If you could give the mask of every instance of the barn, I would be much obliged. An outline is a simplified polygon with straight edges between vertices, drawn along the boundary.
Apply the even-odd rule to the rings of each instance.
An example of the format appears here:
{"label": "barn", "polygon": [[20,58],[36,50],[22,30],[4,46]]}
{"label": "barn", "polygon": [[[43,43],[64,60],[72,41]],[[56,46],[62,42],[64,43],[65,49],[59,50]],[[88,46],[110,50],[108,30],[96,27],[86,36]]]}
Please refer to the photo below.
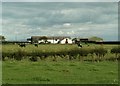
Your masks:
{"label": "barn", "polygon": [[72,44],[72,39],[68,36],[31,36],[31,42],[33,43],[37,43],[41,44],[42,43],[46,43],[59,44]]}
{"label": "barn", "polygon": [[63,38],[65,39],[61,40],[61,44],[72,44],[73,43],[71,39],[72,38]]}

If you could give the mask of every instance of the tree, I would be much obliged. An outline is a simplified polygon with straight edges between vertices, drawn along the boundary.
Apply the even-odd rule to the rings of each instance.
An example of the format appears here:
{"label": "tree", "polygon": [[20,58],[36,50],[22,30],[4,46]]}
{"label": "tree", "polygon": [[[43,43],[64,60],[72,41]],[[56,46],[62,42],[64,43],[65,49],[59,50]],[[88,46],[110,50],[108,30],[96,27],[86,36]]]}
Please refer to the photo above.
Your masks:
{"label": "tree", "polygon": [[94,37],[90,37],[89,40],[92,41],[103,41],[103,39],[99,37],[93,36]]}
{"label": "tree", "polygon": [[5,37],[0,35],[0,41],[5,41]]}

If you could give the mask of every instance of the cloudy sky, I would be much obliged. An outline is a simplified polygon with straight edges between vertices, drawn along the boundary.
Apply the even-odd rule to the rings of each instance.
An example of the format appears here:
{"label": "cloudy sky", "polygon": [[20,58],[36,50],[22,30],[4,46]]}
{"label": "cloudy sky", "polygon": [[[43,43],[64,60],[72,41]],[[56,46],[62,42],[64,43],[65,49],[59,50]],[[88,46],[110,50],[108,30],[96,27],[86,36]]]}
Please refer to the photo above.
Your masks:
{"label": "cloudy sky", "polygon": [[6,38],[6,40],[22,40],[30,37],[31,36],[37,35],[41,36],[62,36],[81,37],[87,37],[96,36],[101,37],[105,40],[118,40],[118,3],[116,2],[3,2],[2,5],[2,36],[3,34]]}

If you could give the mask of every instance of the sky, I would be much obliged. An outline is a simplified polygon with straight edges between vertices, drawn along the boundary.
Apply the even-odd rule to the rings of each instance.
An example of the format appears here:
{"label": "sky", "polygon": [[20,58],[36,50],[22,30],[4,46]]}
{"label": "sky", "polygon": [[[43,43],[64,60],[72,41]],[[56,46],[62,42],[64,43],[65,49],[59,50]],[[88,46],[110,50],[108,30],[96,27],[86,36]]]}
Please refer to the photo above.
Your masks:
{"label": "sky", "polygon": [[[32,36],[37,36],[35,35],[42,36],[69,36],[73,38],[76,37],[88,37],[97,36],[102,38],[106,41],[114,40],[118,40],[118,4],[117,2],[113,2],[110,0],[112,2],[92,2],[93,0],[90,2],[28,2],[25,0],[26,2],[20,2],[16,0],[16,2],[13,1],[15,0],[11,0],[14,2],[7,2],[7,0],[3,1],[5,2],[2,2],[2,29],[1,34],[5,36],[6,38],[6,40],[26,40],[26,39],[31,37]],[[96,0],[98,1],[100,0]]]}
{"label": "sky", "polygon": [[3,2],[119,2],[119,0],[0,0]]}

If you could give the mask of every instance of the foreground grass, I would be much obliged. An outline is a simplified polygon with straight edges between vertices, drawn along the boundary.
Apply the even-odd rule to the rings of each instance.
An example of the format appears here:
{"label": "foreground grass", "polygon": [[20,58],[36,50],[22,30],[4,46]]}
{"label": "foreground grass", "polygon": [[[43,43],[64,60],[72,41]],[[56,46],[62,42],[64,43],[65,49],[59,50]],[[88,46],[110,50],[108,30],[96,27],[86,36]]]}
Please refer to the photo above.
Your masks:
{"label": "foreground grass", "polygon": [[100,63],[94,62],[88,62],[70,61],[60,61],[56,62],[50,61],[45,61],[31,62],[26,60],[18,61],[12,61],[8,60],[10,61],[3,61],[2,65],[3,71],[2,73],[3,77],[3,84],[114,84],[118,83],[118,63],[116,62],[108,61],[98,62]]}

